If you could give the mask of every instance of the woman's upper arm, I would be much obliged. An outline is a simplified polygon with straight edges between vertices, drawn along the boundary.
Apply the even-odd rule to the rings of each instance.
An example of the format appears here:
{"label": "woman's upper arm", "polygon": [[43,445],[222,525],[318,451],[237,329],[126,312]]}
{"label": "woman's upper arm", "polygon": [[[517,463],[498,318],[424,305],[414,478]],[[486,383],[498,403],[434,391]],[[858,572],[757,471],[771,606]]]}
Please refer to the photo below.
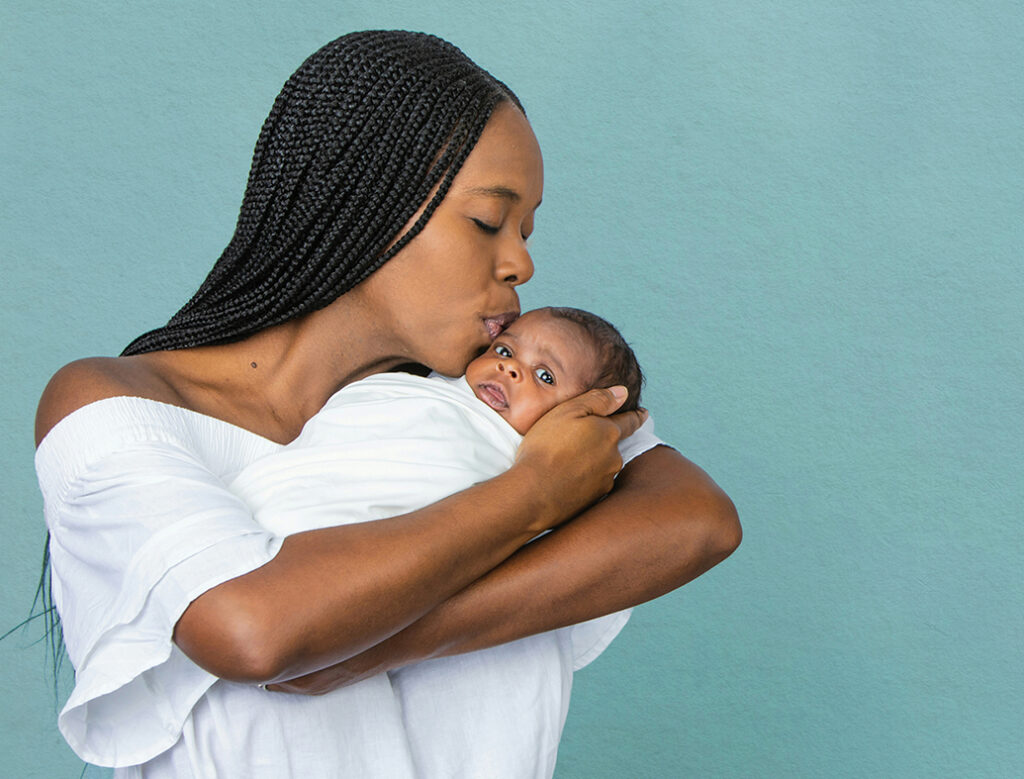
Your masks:
{"label": "woman's upper arm", "polygon": [[[741,542],[742,532],[735,505],[705,471],[670,447],[661,445],[641,455],[626,465],[611,496],[615,510],[634,515],[659,520],[668,540],[674,539],[689,551],[683,556],[688,563],[697,562],[705,571],[729,555]],[[694,553],[703,560],[688,560]],[[692,570],[692,564],[681,567]],[[681,584],[694,577],[689,575]]]}
{"label": "woman's upper arm", "polygon": [[529,563],[552,577],[560,559],[574,560],[573,573],[563,597],[567,613],[560,624],[573,624],[650,600],[687,583],[726,558],[741,542],[741,530],[734,504],[706,472],[671,448],[661,444],[632,459],[623,469],[612,492],[598,503],[524,553],[535,556]]}
{"label": "woman's upper arm", "polygon": [[35,418],[35,442],[37,446],[55,425],[71,413],[93,402],[122,394],[137,394],[126,383],[123,369],[115,358],[86,358],[68,364],[56,372],[43,391]]}
{"label": "woman's upper arm", "polygon": [[216,680],[207,671],[186,662],[171,642],[175,622],[197,596],[265,564],[276,554],[278,541],[254,524],[251,515],[196,452],[188,429],[175,424],[173,410],[133,398],[115,397],[84,405],[47,433],[35,456],[49,530],[52,592],[61,617],[64,639],[76,673],[76,685],[61,717],[61,726],[70,742],[90,749],[103,742],[107,727],[89,728],[90,721],[114,722],[137,733],[147,749],[180,724],[187,712],[168,703],[169,690],[193,700]]}

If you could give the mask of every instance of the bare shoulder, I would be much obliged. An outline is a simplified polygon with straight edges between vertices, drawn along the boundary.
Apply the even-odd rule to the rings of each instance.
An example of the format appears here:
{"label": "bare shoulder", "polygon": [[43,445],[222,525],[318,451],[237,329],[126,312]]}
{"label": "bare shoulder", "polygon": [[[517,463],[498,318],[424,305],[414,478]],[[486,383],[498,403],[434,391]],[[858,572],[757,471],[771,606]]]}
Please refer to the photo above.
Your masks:
{"label": "bare shoulder", "polygon": [[168,392],[168,384],[151,361],[140,357],[95,357],[78,360],[63,367],[51,378],[41,397],[35,420],[35,437],[37,445],[60,420],[77,410],[91,403],[108,398],[124,395],[164,399]]}

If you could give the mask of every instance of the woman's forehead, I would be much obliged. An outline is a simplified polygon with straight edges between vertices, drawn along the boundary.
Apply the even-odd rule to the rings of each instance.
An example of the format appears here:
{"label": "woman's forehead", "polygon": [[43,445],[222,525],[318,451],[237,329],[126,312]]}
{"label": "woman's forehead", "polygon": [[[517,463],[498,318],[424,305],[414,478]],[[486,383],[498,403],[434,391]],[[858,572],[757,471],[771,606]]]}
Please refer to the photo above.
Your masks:
{"label": "woman's forehead", "polygon": [[452,192],[463,195],[499,197],[534,208],[539,205],[543,191],[543,160],[539,144],[525,116],[512,103],[504,102],[496,107],[482,134],[453,182]]}

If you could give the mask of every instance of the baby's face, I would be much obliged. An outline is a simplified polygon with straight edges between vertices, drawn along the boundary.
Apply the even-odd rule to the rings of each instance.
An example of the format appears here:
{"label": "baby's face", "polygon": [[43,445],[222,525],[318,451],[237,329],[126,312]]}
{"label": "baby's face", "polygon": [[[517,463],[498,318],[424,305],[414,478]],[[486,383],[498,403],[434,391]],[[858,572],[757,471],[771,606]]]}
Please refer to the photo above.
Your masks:
{"label": "baby's face", "polygon": [[597,354],[586,335],[575,323],[555,317],[544,311],[531,311],[520,317],[496,338],[487,352],[470,363],[466,371],[466,379],[477,397],[504,417],[519,433],[524,434],[545,413],[556,405],[587,390],[597,373]]}

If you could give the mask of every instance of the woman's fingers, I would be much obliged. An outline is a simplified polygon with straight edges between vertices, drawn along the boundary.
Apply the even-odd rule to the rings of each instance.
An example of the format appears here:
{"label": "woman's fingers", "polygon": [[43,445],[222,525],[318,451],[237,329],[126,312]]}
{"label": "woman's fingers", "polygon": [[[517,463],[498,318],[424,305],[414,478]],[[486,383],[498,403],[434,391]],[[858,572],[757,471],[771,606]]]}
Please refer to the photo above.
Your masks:
{"label": "woman's fingers", "polygon": [[307,695],[322,695],[340,687],[345,686],[366,677],[355,678],[344,663],[340,663],[290,680],[265,685],[263,689],[272,692]]}
{"label": "woman's fingers", "polygon": [[620,440],[628,437],[638,430],[648,417],[648,412],[644,409],[620,413],[612,415],[608,419],[619,427],[620,431]]}
{"label": "woman's fingers", "polygon": [[535,494],[548,495],[561,507],[560,520],[571,516],[605,494],[611,489],[622,462],[617,445],[621,439],[635,431],[645,418],[645,412],[615,413],[627,399],[626,387],[617,386],[592,390],[564,402],[547,413],[526,433],[517,455],[517,463],[536,475]]}
{"label": "woman's fingers", "polygon": [[648,416],[647,411],[643,409],[615,414],[614,412],[628,399],[628,390],[621,385],[608,388],[594,389],[568,401],[562,405],[569,406],[575,403],[577,415],[586,415],[605,416],[620,429],[620,440],[630,436],[641,426]]}
{"label": "woman's fingers", "polygon": [[561,404],[562,408],[572,408],[578,416],[586,415],[608,416],[614,413],[626,400],[628,396],[628,390],[622,386],[614,386],[609,388],[593,389]]}

